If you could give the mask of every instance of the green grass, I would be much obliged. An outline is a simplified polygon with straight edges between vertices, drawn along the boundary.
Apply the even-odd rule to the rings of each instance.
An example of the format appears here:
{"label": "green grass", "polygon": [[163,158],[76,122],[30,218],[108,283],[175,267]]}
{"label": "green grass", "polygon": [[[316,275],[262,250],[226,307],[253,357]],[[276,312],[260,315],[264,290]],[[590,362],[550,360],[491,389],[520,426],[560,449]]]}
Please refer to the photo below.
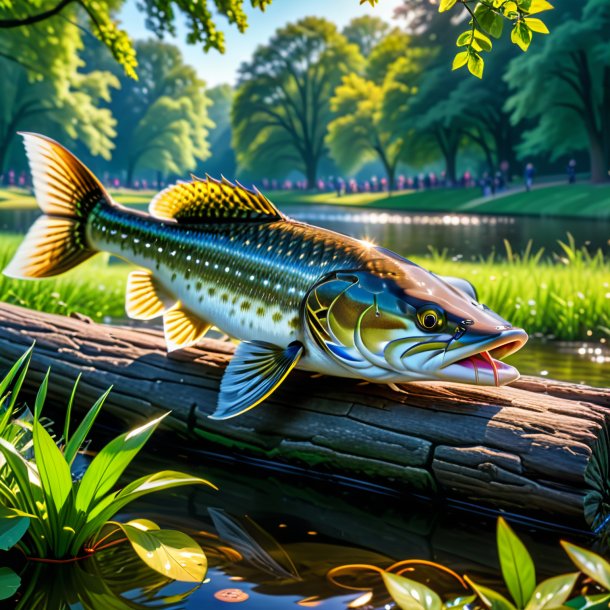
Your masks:
{"label": "green grass", "polygon": [[269,197],[279,208],[296,204],[327,204],[398,210],[437,211],[444,211],[461,208],[479,195],[478,189],[436,189],[429,191],[407,191],[389,196],[385,193],[364,193],[350,194],[339,197],[333,193],[306,193],[290,191],[279,191],[269,193]]}
{"label": "green grass", "polygon": [[521,192],[494,200],[469,208],[470,212],[518,215],[526,214],[545,215],[559,215],[585,217],[610,217],[610,185],[578,184],[574,185],[562,185],[549,187],[536,190],[529,193]]}
{"label": "green grass", "polygon": [[[103,321],[106,317],[123,318],[125,314],[124,304],[126,280],[130,267],[124,264],[109,264],[107,255],[100,254],[94,257],[82,265],[59,277],[40,280],[16,280],[0,274],[0,300],[32,309],[66,315],[76,312],[86,315],[97,321]],[[5,268],[21,240],[22,236],[0,234],[0,270]]]}
{"label": "green grass", "polygon": [[522,191],[481,201],[481,193],[478,188],[460,189],[437,189],[429,191],[415,191],[403,192],[389,196],[377,193],[371,194],[361,193],[339,197],[332,193],[319,194],[297,193],[290,191],[271,192],[270,197],[280,208],[296,204],[329,204],[408,211],[429,212],[445,212],[499,214],[573,216],[588,218],[610,217],[610,185],[584,184],[545,186],[529,193]]}
{"label": "green grass", "polygon": [[[530,334],[539,333],[565,340],[583,340],[610,334],[610,262],[599,252],[593,255],[569,242],[561,259],[543,259],[541,251],[534,253],[528,251],[518,256],[509,250],[508,260],[496,260],[491,256],[478,262],[459,262],[451,260],[446,253],[432,251],[429,257],[413,257],[414,262],[441,275],[462,277],[472,282],[478,290],[480,300],[514,324],[525,328]],[[131,267],[125,264],[109,264],[107,255],[100,255],[62,276],[38,281],[16,280],[0,276],[0,300],[37,310],[67,315],[76,311],[98,321],[108,318],[125,318],[124,306],[126,277]],[[0,269],[5,267],[21,238],[16,236],[1,236],[0,241]]]}
{"label": "green grass", "polygon": [[[290,191],[269,192],[270,199],[281,209],[300,204],[337,205],[403,211],[533,215],[573,216],[587,218],[610,217],[610,185],[597,185],[581,183],[573,185],[542,186],[529,193],[522,191],[482,201],[480,189],[476,188],[437,189],[426,191],[406,191],[389,196],[384,193],[361,193],[345,195],[340,197],[333,193],[309,193]],[[0,209],[32,209],[36,207],[35,199],[25,190],[12,188],[0,190]],[[122,204],[145,209],[156,191],[132,191],[123,189],[111,192],[114,198]]]}

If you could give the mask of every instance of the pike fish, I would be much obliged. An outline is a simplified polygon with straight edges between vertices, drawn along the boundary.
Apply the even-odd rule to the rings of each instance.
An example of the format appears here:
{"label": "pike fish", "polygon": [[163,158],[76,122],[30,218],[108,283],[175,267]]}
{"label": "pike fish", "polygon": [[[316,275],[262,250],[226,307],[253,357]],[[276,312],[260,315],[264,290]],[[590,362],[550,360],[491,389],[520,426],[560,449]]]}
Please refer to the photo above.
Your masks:
{"label": "pike fish", "polygon": [[130,318],[145,320],[162,317],[168,351],[196,344],[213,325],[241,341],[222,378],[217,408],[211,417],[223,420],[240,414],[260,404],[278,387],[294,367],[325,374],[391,384],[428,380],[497,386],[517,380],[519,371],[501,360],[524,346],[528,335],[479,302],[472,284],[456,278],[443,278],[390,251],[363,241],[287,218],[260,191],[222,180],[196,178],[170,186],[152,198],[148,214],[128,209],[115,202],[92,172],[60,144],[40,135],[23,133],[37,201],[43,213],[31,228],[3,274],[18,278],[43,278],[60,274],[104,250],[137,266],[127,281],[126,312]]}

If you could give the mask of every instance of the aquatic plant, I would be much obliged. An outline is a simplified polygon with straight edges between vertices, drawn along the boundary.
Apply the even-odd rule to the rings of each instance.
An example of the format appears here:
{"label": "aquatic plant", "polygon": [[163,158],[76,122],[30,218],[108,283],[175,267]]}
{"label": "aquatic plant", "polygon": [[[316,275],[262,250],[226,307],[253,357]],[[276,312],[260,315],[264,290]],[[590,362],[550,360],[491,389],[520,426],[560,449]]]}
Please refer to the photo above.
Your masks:
{"label": "aquatic plant", "polygon": [[[74,386],[67,408],[63,436],[55,441],[43,423],[42,412],[46,397],[50,371],[45,375],[37,394],[32,417],[16,417],[16,402],[33,353],[31,347],[15,364],[0,384],[0,550],[18,549],[28,559],[34,561],[80,559],[121,542],[129,542],[137,554],[148,566],[169,578],[192,582],[202,582],[207,569],[206,557],[198,543],[186,534],[177,531],[160,529],[153,521],[138,519],[123,523],[111,519],[129,503],[147,494],[189,484],[201,484],[214,487],[209,481],[179,472],[167,470],[143,476],[118,489],[116,485],[131,462],[143,447],[164,417],[159,417],[112,440],[97,453],[79,479],[73,475],[74,463],[110,391],[105,392],[93,405],[72,433],[69,428],[78,379]],[[0,586],[15,580],[15,575],[5,569],[0,572]]]}
{"label": "aquatic plant", "polygon": [[[537,584],[534,563],[526,547],[502,517],[497,521],[497,540],[498,556],[503,579],[510,598],[495,590],[477,583],[467,576],[462,577],[445,566],[428,561],[410,560],[399,562],[385,569],[370,565],[347,565],[332,569],[328,574],[329,580],[340,587],[355,590],[359,588],[341,583],[337,577],[359,572],[370,581],[370,574],[380,575],[387,592],[400,610],[453,610],[465,608],[477,608],[495,610],[549,610],[557,608],[571,608],[575,610],[590,610],[607,608],[610,601],[610,563],[596,553],[564,541],[560,543],[579,571],[551,577]],[[431,567],[453,577],[458,583],[463,592],[460,596],[443,600],[440,594],[428,586],[412,578],[405,577],[404,573],[422,566]],[[372,600],[376,586],[368,586],[369,590],[349,604],[350,608],[360,607]]]}

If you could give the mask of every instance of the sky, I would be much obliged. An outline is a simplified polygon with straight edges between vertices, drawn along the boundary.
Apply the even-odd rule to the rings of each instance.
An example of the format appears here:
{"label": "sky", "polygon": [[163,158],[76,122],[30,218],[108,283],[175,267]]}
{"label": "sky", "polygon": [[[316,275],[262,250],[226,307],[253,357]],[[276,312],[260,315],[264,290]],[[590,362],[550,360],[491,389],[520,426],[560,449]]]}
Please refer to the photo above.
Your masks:
{"label": "sky", "polygon": [[[377,15],[391,22],[394,9],[401,4],[401,0],[380,0],[376,7],[372,8],[368,2],[360,6],[359,0],[274,0],[264,13],[251,7],[249,1],[245,0],[249,23],[245,34],[241,34],[234,25],[229,26],[225,17],[218,17],[217,22],[219,29],[225,32],[227,50],[224,56],[213,49],[205,54],[200,46],[187,45],[185,41],[184,30],[178,32],[178,36],[174,39],[166,37],[166,41],[175,43],[182,51],[186,62],[196,68],[199,74],[210,87],[223,83],[235,84],[239,65],[250,57],[257,46],[267,42],[276,29],[287,23],[309,15],[322,16],[336,23],[340,28],[354,17],[366,14]],[[123,26],[134,39],[146,38],[153,35],[145,28],[143,16],[136,8],[136,0],[128,0],[119,16]]]}

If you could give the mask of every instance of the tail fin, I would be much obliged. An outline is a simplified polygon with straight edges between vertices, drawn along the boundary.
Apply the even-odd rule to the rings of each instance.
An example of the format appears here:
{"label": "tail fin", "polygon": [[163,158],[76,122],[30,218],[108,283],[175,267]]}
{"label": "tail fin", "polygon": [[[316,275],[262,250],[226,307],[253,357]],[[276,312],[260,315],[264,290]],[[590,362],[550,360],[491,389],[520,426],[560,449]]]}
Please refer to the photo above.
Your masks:
{"label": "tail fin", "polygon": [[83,262],[97,252],[87,243],[86,228],[88,215],[98,203],[105,202],[111,206],[112,200],[102,185],[88,168],[60,144],[46,137],[31,133],[20,133],[23,138],[32,174],[36,200],[43,213],[30,229],[7,268],[3,271],[4,275],[19,278],[40,278],[59,275]]}

